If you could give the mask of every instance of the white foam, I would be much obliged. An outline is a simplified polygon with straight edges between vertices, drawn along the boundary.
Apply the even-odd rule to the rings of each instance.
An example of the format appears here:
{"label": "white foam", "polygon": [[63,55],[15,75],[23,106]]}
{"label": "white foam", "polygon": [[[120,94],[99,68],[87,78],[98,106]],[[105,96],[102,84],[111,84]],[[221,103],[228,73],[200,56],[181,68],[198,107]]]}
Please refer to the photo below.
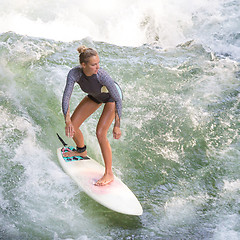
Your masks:
{"label": "white foam", "polygon": [[[12,159],[6,159],[7,162],[15,166],[15,170],[19,173],[13,173],[18,177],[18,181],[13,183],[17,186],[11,192],[11,201],[6,200],[8,197],[6,190],[0,188],[1,209],[11,209],[13,200],[18,203],[18,214],[20,218],[16,217],[15,223],[22,221],[20,217],[24,218],[24,223],[20,223],[24,229],[25,224],[33,224],[38,222],[38,225],[50,224],[58,233],[61,229],[58,225],[63,223],[67,229],[72,227],[67,222],[79,227],[79,220],[82,216],[82,210],[79,206],[79,201],[74,203],[74,197],[81,191],[62,170],[57,164],[56,155],[52,156],[52,153],[38,142],[37,137],[39,129],[32,121],[25,116],[20,116],[14,115],[0,105],[0,113],[2,121],[0,121],[0,133],[2,145],[5,151],[9,151],[10,147],[7,140],[17,131],[21,133],[21,140],[11,149],[12,153]],[[9,224],[5,231],[14,233],[14,227]],[[0,216],[0,222],[6,221],[6,217],[2,219]],[[86,228],[84,220],[81,227]],[[4,167],[0,173],[4,175]],[[53,226],[52,219],[57,223]]]}
{"label": "white foam", "polygon": [[[207,18],[215,27],[226,19],[221,14],[221,1],[213,0],[210,2],[207,0],[191,1],[187,0],[164,0],[160,1],[156,0],[151,0],[147,3],[143,0],[124,0],[120,1],[114,0],[104,0],[100,1],[94,0],[90,2],[73,0],[40,0],[36,2],[24,0],[12,0],[14,1],[1,0],[0,32],[13,31],[20,34],[54,39],[64,41],[78,40],[87,37],[100,41],[110,42],[118,45],[139,46],[145,43],[152,43],[157,40],[162,47],[174,46],[197,36],[197,32],[192,31],[196,18],[199,24]],[[209,26],[208,26],[203,39],[209,38],[208,34],[213,31],[208,32]],[[216,10],[219,15],[218,19],[216,16]]]}
{"label": "white foam", "polygon": [[189,196],[185,198],[179,197],[178,196],[174,197],[173,197],[166,202],[164,206],[165,213],[165,217],[163,221],[167,226],[168,224],[175,225],[180,225],[191,224],[197,217],[197,210],[199,206],[205,202],[208,197],[208,196],[199,194],[201,195],[195,196]]}
{"label": "white foam", "polygon": [[213,239],[218,240],[226,240],[224,239],[239,240],[240,238],[240,233],[238,232],[239,226],[239,215],[237,214],[232,214],[230,215],[226,214],[228,215],[223,216],[219,223],[214,231]]}
{"label": "white foam", "polygon": [[230,181],[224,180],[224,185],[223,189],[229,192],[235,192],[240,190],[240,179],[238,179],[234,181]]}
{"label": "white foam", "polygon": [[0,122],[1,144],[6,146],[7,148],[7,138],[9,138],[12,134],[15,129],[16,129],[23,133],[26,132],[28,136],[32,136],[34,139],[35,135],[34,132],[37,131],[37,128],[33,128],[30,122],[27,118],[13,115],[6,110],[3,106],[0,106],[0,110],[1,120]]}

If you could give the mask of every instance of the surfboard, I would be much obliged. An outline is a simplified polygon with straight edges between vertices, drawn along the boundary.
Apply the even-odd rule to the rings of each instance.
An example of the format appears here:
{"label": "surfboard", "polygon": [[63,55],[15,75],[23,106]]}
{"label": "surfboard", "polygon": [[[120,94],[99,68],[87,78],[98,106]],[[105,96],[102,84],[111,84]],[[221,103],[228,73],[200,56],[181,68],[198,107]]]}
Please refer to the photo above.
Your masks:
{"label": "surfboard", "polygon": [[75,149],[72,147],[57,148],[57,154],[59,162],[63,169],[81,188],[86,194],[100,204],[111,210],[124,214],[137,216],[142,215],[143,211],[142,207],[138,200],[131,190],[116,176],[114,176],[114,181],[104,186],[95,186],[94,184],[103,176],[105,169],[102,165],[90,157],[83,158],[81,157],[76,157],[66,158],[62,156],[63,152]]}

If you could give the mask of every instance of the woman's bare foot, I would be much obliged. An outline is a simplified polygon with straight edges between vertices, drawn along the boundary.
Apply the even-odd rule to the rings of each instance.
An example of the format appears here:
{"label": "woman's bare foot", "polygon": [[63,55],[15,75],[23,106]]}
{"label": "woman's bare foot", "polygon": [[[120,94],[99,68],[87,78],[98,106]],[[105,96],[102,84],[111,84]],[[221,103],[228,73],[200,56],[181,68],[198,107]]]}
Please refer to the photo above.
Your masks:
{"label": "woman's bare foot", "polygon": [[63,157],[70,157],[77,156],[86,157],[87,155],[87,151],[85,151],[81,153],[80,153],[76,151],[67,151],[69,152],[65,152],[63,153]]}
{"label": "woman's bare foot", "polygon": [[114,177],[113,173],[105,173],[102,178],[97,181],[94,185],[99,186],[104,186],[110,183],[114,180]]}

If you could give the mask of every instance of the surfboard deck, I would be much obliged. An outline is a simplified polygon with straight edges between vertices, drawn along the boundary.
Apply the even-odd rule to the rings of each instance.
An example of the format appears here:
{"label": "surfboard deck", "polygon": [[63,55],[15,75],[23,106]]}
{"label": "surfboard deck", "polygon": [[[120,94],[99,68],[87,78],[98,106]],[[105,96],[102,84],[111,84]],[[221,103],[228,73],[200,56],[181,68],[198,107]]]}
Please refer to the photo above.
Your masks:
{"label": "surfboard deck", "polygon": [[123,214],[132,215],[142,215],[143,211],[142,207],[135,195],[133,193],[118,177],[114,176],[114,181],[104,186],[95,186],[94,184],[103,176],[105,169],[104,167],[93,159],[89,157],[86,159],[79,157],[63,158],[62,153],[73,149],[73,147],[66,147],[57,149],[57,154],[59,162],[63,169],[82,189],[86,194],[97,202],[106,207],[112,210]]}

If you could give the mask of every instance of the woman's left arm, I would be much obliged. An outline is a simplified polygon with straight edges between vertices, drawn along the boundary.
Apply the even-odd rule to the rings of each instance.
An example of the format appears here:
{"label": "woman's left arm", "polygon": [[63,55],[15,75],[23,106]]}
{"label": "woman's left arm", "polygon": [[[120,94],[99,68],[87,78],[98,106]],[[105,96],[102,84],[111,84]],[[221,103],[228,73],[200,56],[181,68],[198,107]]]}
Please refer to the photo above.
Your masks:
{"label": "woman's left arm", "polygon": [[116,104],[116,113],[115,122],[119,128],[120,126],[120,120],[122,112],[122,97],[121,97],[119,92],[114,81],[113,80],[105,71],[101,69],[102,71],[98,74],[100,75],[98,80],[102,85],[106,86],[109,92],[109,93],[114,100]]}
{"label": "woman's left arm", "polygon": [[115,109],[116,107],[115,114],[115,122],[113,130],[113,134],[115,139],[119,139],[121,135],[120,124],[120,120],[122,112],[122,99],[114,81],[112,79],[103,69],[100,74],[99,82],[103,85],[106,86],[109,92],[109,93],[114,100],[115,102]]}
{"label": "woman's left arm", "polygon": [[120,124],[120,120],[117,113],[115,115],[115,123],[113,129],[113,135],[114,139],[119,139],[121,136]]}

